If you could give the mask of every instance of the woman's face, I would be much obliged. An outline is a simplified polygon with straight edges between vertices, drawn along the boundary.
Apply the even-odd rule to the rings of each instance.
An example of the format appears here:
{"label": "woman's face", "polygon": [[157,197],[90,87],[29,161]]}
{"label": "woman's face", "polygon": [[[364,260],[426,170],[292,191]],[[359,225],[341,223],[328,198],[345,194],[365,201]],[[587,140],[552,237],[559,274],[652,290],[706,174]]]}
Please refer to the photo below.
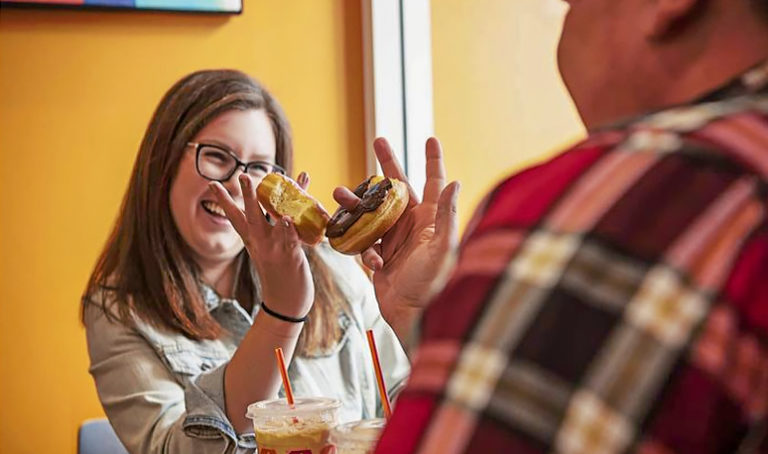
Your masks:
{"label": "woman's face", "polygon": [[[198,264],[204,272],[208,268],[232,260],[243,248],[243,242],[224,214],[214,195],[208,186],[210,181],[199,174],[196,168],[196,148],[189,145],[181,160],[177,173],[170,190],[170,206],[174,221],[182,237],[192,251]],[[209,122],[191,141],[196,143],[212,145],[231,152],[242,162],[262,161],[274,163],[276,155],[276,143],[271,123],[264,109],[229,110]],[[238,179],[244,168],[239,167],[230,178],[222,183],[239,206],[243,209],[243,199]],[[260,178],[256,176],[253,183],[258,184]]]}

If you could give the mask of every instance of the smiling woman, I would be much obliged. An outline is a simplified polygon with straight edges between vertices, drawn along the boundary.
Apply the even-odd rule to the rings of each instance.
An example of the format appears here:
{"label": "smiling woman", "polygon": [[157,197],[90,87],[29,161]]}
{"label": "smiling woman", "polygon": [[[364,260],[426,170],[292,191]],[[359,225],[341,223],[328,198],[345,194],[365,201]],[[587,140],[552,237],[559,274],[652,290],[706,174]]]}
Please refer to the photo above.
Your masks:
{"label": "smiling woman", "polygon": [[[290,117],[297,158],[293,167],[312,170],[312,190],[329,207],[334,185],[351,184],[364,177],[360,27],[360,10],[357,1],[320,0],[307,2],[250,1],[240,15],[158,13],[137,11],[0,7],[0,207],[0,270],[0,356],[3,362],[0,422],[0,453],[77,452],[77,429],[84,420],[105,416],[90,374],[84,327],[79,321],[80,296],[112,227],[130,177],[140,141],[153,112],[164,92],[183,76],[199,68],[233,67],[258,76],[278,98]],[[45,174],[46,184],[28,184]],[[39,436],[39,427],[45,427],[45,437]],[[27,304],[32,298],[42,304]],[[38,411],[48,407],[52,414]],[[40,392],[45,389],[67,392]]]}
{"label": "smiling woman", "polygon": [[[99,292],[109,279],[109,291],[116,292],[117,312],[123,322],[130,320],[129,310],[136,311],[138,316],[176,328],[192,338],[210,338],[219,334],[220,329],[207,312],[196,281],[199,274],[213,273],[234,282],[234,277],[220,269],[210,271],[186,257],[203,258],[213,255],[208,261],[233,261],[244,245],[230,226],[213,236],[196,224],[201,220],[211,223],[201,205],[209,183],[195,171],[195,157],[187,143],[196,137],[231,144],[236,140],[231,132],[247,135],[240,141],[251,147],[248,153],[257,153],[289,170],[292,166],[292,147],[287,120],[280,107],[268,92],[242,73],[209,71],[192,74],[172,87],[156,110],[141,146],[120,217],[88,285],[88,295]],[[255,285],[245,279],[235,293],[252,294]],[[237,191],[237,184],[230,184],[228,190]],[[191,198],[191,190],[199,200],[196,204]],[[129,308],[127,301],[129,294],[132,301]],[[248,134],[254,125],[256,133]],[[209,202],[215,199],[208,193]]]}
{"label": "smiling woman", "polygon": [[[253,176],[256,184],[265,174],[263,168],[275,168],[276,151],[275,136],[272,132],[273,127],[264,108],[251,108],[246,110],[229,110],[212,119],[193,138],[194,142],[209,145],[184,148],[176,175],[170,189],[170,208],[176,228],[202,271],[204,280],[213,284],[224,277],[232,282],[231,273],[223,273],[219,264],[228,264],[243,248],[243,243],[222,212],[208,186],[209,179],[222,182],[230,193],[239,195],[239,185],[232,176],[239,170],[240,158],[250,162],[242,166],[249,169],[248,174]],[[220,292],[229,290],[230,282],[214,285]],[[234,152],[229,150],[239,150],[240,157]],[[268,162],[260,167],[257,162]]]}
{"label": "smiling woman", "polygon": [[[381,408],[366,354],[364,332],[373,328],[388,365],[387,382],[394,391],[407,374],[408,362],[397,338],[379,313],[371,283],[355,260],[333,252],[326,242],[314,247],[300,245],[292,224],[263,222],[259,239],[249,241],[249,249],[225,215],[212,186],[226,192],[237,210],[248,208],[248,194],[270,172],[292,173],[292,138],[287,119],[276,100],[259,83],[241,72],[230,70],[198,71],[177,82],[165,95],[156,110],[141,145],[117,223],[91,277],[82,303],[93,378],[105,411],[121,440],[131,452],[253,452],[256,445],[245,416],[247,404],[277,396],[281,378],[273,357],[274,347],[282,347],[290,364],[289,372],[297,395],[334,397],[341,402],[340,419],[345,422],[378,415]],[[305,173],[298,181],[309,183]]]}

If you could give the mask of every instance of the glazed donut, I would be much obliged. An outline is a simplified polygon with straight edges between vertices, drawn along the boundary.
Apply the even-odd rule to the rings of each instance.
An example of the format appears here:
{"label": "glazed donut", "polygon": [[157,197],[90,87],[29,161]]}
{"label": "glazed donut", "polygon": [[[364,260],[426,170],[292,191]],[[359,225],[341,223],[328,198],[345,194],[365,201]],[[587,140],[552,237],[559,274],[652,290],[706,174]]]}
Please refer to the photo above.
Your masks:
{"label": "glazed donut", "polygon": [[409,192],[406,184],[396,179],[376,176],[370,177],[356,188],[353,192],[362,200],[352,211],[340,207],[329,222],[326,231],[331,246],[339,252],[350,255],[356,255],[370,247],[390,229],[404,212],[409,200]]}
{"label": "glazed donut", "polygon": [[314,245],[322,240],[330,216],[320,203],[305,191],[293,180],[283,175],[275,173],[270,173],[263,178],[257,189],[257,199],[269,214],[277,219],[287,216],[291,218],[296,229],[299,237],[306,244]]}

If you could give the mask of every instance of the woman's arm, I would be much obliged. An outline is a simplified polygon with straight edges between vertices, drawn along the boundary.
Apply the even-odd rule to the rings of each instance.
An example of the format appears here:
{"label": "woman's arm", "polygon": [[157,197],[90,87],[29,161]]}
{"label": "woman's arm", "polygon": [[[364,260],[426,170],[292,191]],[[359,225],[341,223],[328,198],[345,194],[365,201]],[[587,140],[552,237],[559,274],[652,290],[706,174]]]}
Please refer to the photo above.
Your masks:
{"label": "woman's arm", "polygon": [[[314,296],[314,287],[308,263],[295,229],[289,217],[277,220],[276,225],[271,225],[262,211],[257,199],[253,180],[246,173],[239,176],[245,209],[239,207],[220,183],[212,183],[212,188],[231,223],[242,239],[261,282],[261,295],[265,304],[275,312],[291,318],[302,318],[310,311]],[[276,397],[280,384],[280,375],[274,356],[274,349],[282,346],[287,362],[290,362],[303,324],[283,321],[261,310],[227,367],[224,381],[227,414],[238,432],[249,430],[250,422],[245,416],[246,406],[256,401]]]}
{"label": "woman's arm", "polygon": [[241,342],[226,369],[224,378],[226,401],[226,412],[237,432],[241,433],[251,429],[251,421],[245,417],[248,404],[261,400],[276,398],[281,385],[281,380],[274,352],[275,348],[282,347],[287,363],[291,360],[303,324],[281,321],[262,310],[257,315],[251,328]]}
{"label": "woman's arm", "polygon": [[90,372],[95,382],[99,398],[112,426],[129,452],[167,454],[196,453],[203,454],[231,452],[243,453],[252,451],[253,443],[237,436],[229,423],[219,398],[224,391],[220,371],[215,369],[195,378],[190,375],[191,382],[186,388],[182,387],[148,342],[135,330],[108,320],[99,306],[91,305],[86,308],[86,336],[91,363]]}
{"label": "woman's arm", "polygon": [[[408,376],[410,369],[410,363],[403,346],[391,327],[382,316],[379,310],[379,306],[370,279],[362,265],[354,258],[340,254],[331,248],[328,243],[323,243],[317,246],[317,251],[321,253],[323,258],[336,272],[339,277],[344,279],[344,285],[350,298],[350,304],[354,306],[353,312],[359,315],[357,322],[364,344],[366,338],[365,331],[369,330],[373,331],[386,386],[391,400],[395,398]],[[372,365],[367,345],[363,345],[365,360],[363,366],[372,370]]]}

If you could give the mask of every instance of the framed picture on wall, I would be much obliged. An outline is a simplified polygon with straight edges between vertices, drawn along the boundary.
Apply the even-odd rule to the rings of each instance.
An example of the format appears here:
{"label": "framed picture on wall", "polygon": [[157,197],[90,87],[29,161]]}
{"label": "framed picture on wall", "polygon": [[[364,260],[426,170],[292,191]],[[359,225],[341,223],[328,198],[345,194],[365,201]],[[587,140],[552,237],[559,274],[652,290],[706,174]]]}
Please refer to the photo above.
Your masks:
{"label": "framed picture on wall", "polygon": [[113,9],[136,10],[175,11],[220,13],[237,14],[242,13],[243,0],[0,0],[0,6],[37,7],[46,7],[76,9]]}

